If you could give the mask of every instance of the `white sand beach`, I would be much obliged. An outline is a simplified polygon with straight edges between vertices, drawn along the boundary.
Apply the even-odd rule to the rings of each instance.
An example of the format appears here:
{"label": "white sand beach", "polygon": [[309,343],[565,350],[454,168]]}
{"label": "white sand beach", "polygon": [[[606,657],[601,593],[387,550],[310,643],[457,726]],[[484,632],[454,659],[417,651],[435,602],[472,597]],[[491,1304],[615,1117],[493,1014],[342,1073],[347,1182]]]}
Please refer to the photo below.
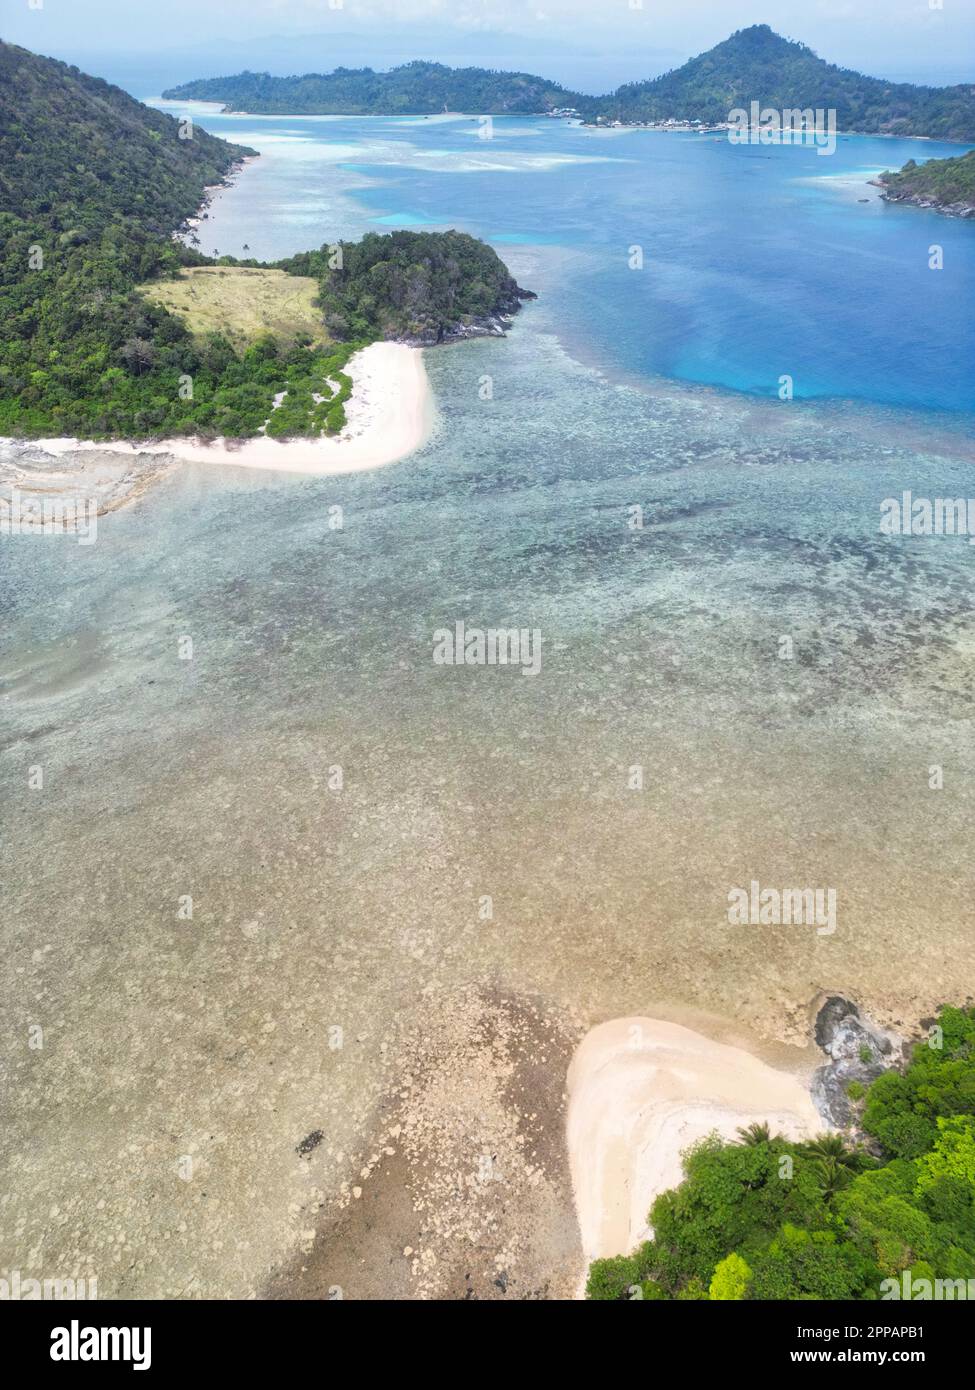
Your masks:
{"label": "white sand beach", "polygon": [[[86,442],[71,438],[48,438],[31,441],[31,446],[57,459],[90,452],[128,456],[167,455],[178,460],[313,475],[334,475],[368,470],[396,462],[427,442],[436,416],[422,350],[397,343],[379,342],[354,355],[346,369],[355,386],[346,408],[348,424],[339,436],[279,441],[264,436],[235,445],[219,440],[207,444],[193,438],[175,438],[143,444],[127,442]],[[17,442],[5,438],[0,444],[11,445]]]}
{"label": "white sand beach", "polygon": [[825,1128],[801,1079],[773,1068],[743,1049],[719,1043],[680,1025],[632,1016],[603,1024],[590,1031],[577,1049],[568,1072],[567,1143],[585,1261],[629,1252],[650,1234],[646,1218],[655,1196],[682,1181],[681,1152],[713,1131],[732,1139],[738,1127],[765,1121],[771,1129],[793,1139],[811,1135]]}

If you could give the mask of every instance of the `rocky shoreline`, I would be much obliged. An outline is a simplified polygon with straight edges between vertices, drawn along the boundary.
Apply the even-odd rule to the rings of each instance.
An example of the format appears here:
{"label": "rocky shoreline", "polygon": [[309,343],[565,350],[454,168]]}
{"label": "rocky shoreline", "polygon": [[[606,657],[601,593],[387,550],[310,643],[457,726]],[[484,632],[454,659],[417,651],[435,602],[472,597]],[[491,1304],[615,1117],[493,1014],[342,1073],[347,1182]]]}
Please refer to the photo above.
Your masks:
{"label": "rocky shoreline", "polygon": [[217,194],[235,185],[238,178],[248,164],[254,162],[262,156],[256,151],[252,151],[236,159],[218,182],[204,187],[202,200],[194,213],[186,216],[171,234],[173,240],[182,242],[192,249],[200,244],[196,230],[204,220],[208,220],[210,207]]}
{"label": "rocky shoreline", "polygon": [[975,217],[975,150],[965,154],[944,159],[929,159],[919,164],[911,158],[899,171],[886,170],[870,182],[881,190],[881,196],[887,202],[904,204],[938,212],[942,215],[967,219]]}
{"label": "rocky shoreline", "polygon": [[899,193],[889,188],[882,178],[869,181],[871,185],[881,189],[881,196],[884,201],[892,204],[909,205],[925,210],[933,210],[943,215],[966,219],[975,218],[975,203],[964,201],[942,203],[929,195],[914,193]]}
{"label": "rocky shoreline", "polygon": [[64,519],[74,516],[72,507],[83,504],[101,518],[135,501],[176,469],[178,460],[168,452],[143,450],[136,444],[127,447],[128,453],[113,449],[111,443],[78,443],[74,450],[58,447],[61,441],[0,438],[0,515],[8,515],[19,495],[32,516],[38,514],[47,505],[50,515],[60,519],[43,534],[54,534],[70,528]]}
{"label": "rocky shoreline", "polygon": [[947,216],[963,218],[975,218],[975,205],[963,202],[947,204],[941,204],[931,198],[920,195],[898,195],[885,191],[882,195],[883,200],[890,203],[911,205],[926,210],[933,210]]}
{"label": "rocky shoreline", "polygon": [[397,339],[409,346],[422,348],[457,343],[479,338],[504,338],[512,327],[514,315],[520,311],[524,303],[539,298],[535,292],[518,288],[499,302],[493,313],[481,316],[420,334]]}
{"label": "rocky shoreline", "polygon": [[815,1041],[830,1059],[814,1072],[810,1087],[813,1101],[824,1120],[834,1128],[857,1127],[858,1115],[855,1099],[860,1087],[865,1088],[885,1071],[905,1065],[910,1059],[911,1041],[881,1028],[860,1012],[856,1004],[840,996],[830,996],[818,1011],[815,1024]]}

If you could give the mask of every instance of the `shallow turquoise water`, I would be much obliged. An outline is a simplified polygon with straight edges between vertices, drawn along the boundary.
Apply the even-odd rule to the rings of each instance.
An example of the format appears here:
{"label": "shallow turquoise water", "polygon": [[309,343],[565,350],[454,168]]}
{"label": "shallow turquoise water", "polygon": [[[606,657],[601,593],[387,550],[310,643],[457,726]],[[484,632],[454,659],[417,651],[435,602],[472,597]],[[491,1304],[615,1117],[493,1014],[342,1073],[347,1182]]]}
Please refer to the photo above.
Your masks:
{"label": "shallow turquoise water", "polygon": [[[605,368],[711,384],[775,398],[783,375],[791,376],[795,396],[848,398],[956,412],[975,410],[975,225],[909,208],[886,207],[869,181],[878,171],[907,161],[961,153],[961,147],[930,142],[841,136],[832,156],[801,147],[733,147],[725,137],[591,131],[551,120],[495,119],[490,140],[472,117],[448,121],[225,117],[199,117],[212,130],[263,149],[267,158],[226,201],[235,228],[258,256],[286,255],[322,239],[376,228],[456,226],[506,247],[530,244],[543,250],[537,272],[563,343]],[[217,222],[202,247],[240,254]],[[942,246],[944,270],[929,269],[930,247]],[[634,246],[642,251],[643,269],[629,268]]]}
{"label": "shallow turquoise water", "polygon": [[[410,458],[371,473],[321,479],[187,466],[129,508],[102,519],[95,546],[23,537],[0,542],[0,801],[4,879],[0,1011],[4,1020],[1,1245],[11,1266],[72,1270],[94,1260],[101,1296],[247,1295],[295,1250],[309,1217],[308,1165],[295,1159],[295,1143],[322,1128],[314,1182],[333,1195],[387,1090],[397,1041],[428,1026],[431,1001],[471,985],[529,995],[581,1026],[624,1014],[721,1016],[767,1039],[803,1041],[816,994],[839,989],[885,1020],[907,1026],[972,989],[971,830],[975,808],[973,556],[966,539],[880,536],[880,501],[907,488],[924,497],[972,495],[969,303],[973,226],[859,202],[861,180],[797,183],[791,157],[731,167],[729,150],[680,137],[597,136],[515,121],[486,147],[463,124],[233,119],[212,123],[268,150],[214,206],[203,245],[271,257],[371,229],[372,219],[407,212],[495,237],[522,283],[540,291],[509,336],[425,354],[441,420],[433,438]],[[728,888],[751,880],[836,889],[839,931],[728,928]],[[456,622],[541,629],[542,673],[434,665],[433,631]],[[898,163],[909,147],[861,141],[836,161]],[[949,270],[921,275],[916,258],[940,238]],[[174,1164],[197,1154],[206,1185],[180,1183]],[[792,369],[800,400],[776,399],[777,376]],[[634,241],[651,250],[643,273],[624,268]],[[325,1038],[336,1023],[356,1045],[333,1053]],[[23,1043],[38,1020],[49,1040],[40,1056]],[[174,915],[185,893],[196,902],[192,924]],[[495,901],[490,925],[476,916],[482,893]],[[635,764],[646,770],[639,795],[626,785]],[[181,636],[194,637],[193,661],[178,659]]]}

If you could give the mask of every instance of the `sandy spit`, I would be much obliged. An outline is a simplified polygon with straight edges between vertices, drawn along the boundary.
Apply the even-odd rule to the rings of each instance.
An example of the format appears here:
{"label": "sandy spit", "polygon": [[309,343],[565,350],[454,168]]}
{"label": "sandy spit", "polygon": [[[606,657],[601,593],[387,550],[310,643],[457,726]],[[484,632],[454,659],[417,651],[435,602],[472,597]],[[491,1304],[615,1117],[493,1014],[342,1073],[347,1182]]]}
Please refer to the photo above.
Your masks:
{"label": "sandy spit", "polygon": [[183,461],[316,475],[334,475],[368,470],[396,462],[423,445],[432,431],[435,415],[432,394],[421,349],[385,342],[370,345],[352,358],[347,369],[355,387],[346,408],[348,423],[340,436],[280,441],[262,436],[236,445],[220,440],[206,444],[195,438],[175,438],[143,444],[127,442],[85,442],[70,438],[32,440],[33,445],[58,459],[80,451],[128,455],[164,454]]}
{"label": "sandy spit", "polygon": [[742,1048],[721,1044],[680,1025],[635,1016],[602,1024],[588,1033],[576,1051],[568,1072],[567,1139],[572,1180],[586,1265],[593,1259],[628,1253],[650,1235],[647,1216],[656,1195],[682,1182],[682,1151],[713,1131],[725,1138],[734,1138],[738,1127],[761,1121],[790,1138],[807,1137],[824,1127],[801,1078],[773,1068]]}

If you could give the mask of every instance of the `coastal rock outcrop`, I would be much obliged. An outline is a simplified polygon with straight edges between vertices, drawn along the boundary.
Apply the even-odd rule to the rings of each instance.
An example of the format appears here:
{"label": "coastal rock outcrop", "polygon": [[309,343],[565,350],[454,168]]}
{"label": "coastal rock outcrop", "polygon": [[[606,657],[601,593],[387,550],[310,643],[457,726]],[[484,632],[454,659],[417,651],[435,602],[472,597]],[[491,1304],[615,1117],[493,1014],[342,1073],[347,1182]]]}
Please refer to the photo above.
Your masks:
{"label": "coastal rock outcrop", "polygon": [[943,215],[966,219],[975,218],[975,204],[965,201],[942,203],[929,195],[900,193],[887,189],[880,179],[870,181],[884,189],[881,196],[884,201],[889,203],[913,206],[925,210],[937,211]]}
{"label": "coastal rock outcrop", "polygon": [[865,1087],[883,1072],[901,1064],[906,1059],[907,1041],[886,1031],[861,1014],[856,1004],[840,996],[830,996],[818,1011],[815,1026],[815,1041],[830,1059],[817,1069],[812,1079],[811,1093],[818,1111],[829,1124],[838,1128],[846,1128],[855,1122],[856,1115],[847,1090],[853,1081]]}
{"label": "coastal rock outcrop", "polygon": [[[476,318],[437,329],[432,328],[427,332],[410,336],[400,340],[413,347],[425,347],[449,344],[484,337],[505,338],[512,325],[513,315],[521,305],[517,301],[513,307],[506,308],[505,312]],[[533,292],[520,291],[520,297],[525,300],[538,298]]]}

